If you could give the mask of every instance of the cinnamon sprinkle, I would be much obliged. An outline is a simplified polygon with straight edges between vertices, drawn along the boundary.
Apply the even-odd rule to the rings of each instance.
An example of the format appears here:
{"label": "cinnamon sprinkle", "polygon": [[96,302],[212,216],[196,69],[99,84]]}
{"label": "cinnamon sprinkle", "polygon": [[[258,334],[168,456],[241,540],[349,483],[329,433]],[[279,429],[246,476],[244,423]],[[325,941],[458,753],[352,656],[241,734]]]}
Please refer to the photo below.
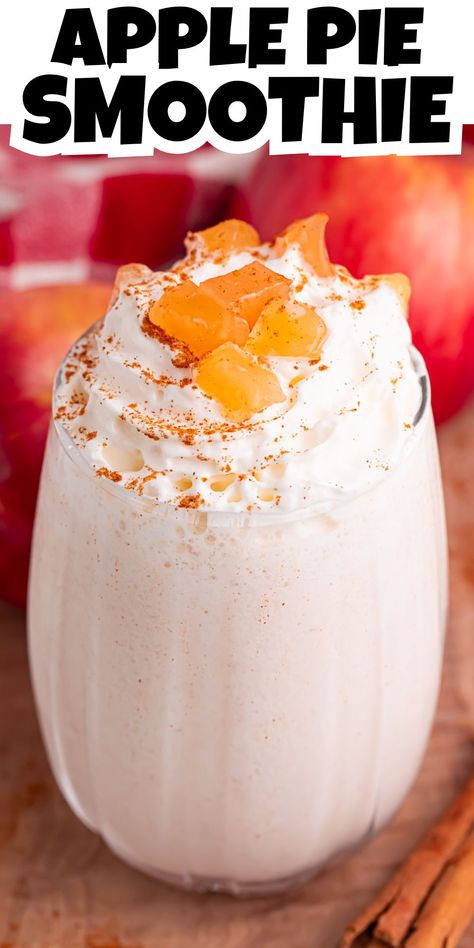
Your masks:
{"label": "cinnamon sprinkle", "polygon": [[177,505],[178,508],[191,509],[197,509],[205,503],[198,493],[193,495],[187,495],[181,498]]}
{"label": "cinnamon sprinkle", "polygon": [[125,359],[124,364],[126,367],[139,370],[140,374],[145,380],[161,387],[176,386],[181,388],[181,389],[192,384],[192,380],[189,376],[181,379],[176,379],[172,377],[164,375],[157,376],[149,370],[143,367],[137,360],[133,361],[126,361]]}
{"label": "cinnamon sprinkle", "polygon": [[139,496],[143,496],[144,489],[147,483],[151,481],[155,480],[159,473],[164,474],[164,472],[158,472],[150,468],[147,469],[151,472],[149,474],[143,477],[137,477],[125,484],[125,489],[135,491],[137,492]]}
{"label": "cinnamon sprinkle", "polygon": [[103,468],[96,469],[95,474],[99,477],[104,477],[114,482],[119,482],[122,480],[122,476],[120,473],[110,470],[105,467],[101,467]]}
{"label": "cinnamon sprinkle", "polygon": [[71,396],[67,405],[62,405],[57,408],[55,415],[55,420],[60,421],[72,421],[84,414],[87,403],[87,396],[82,392],[74,392]]}
{"label": "cinnamon sprinkle", "polygon": [[308,277],[303,271],[299,270],[300,278],[299,282],[298,283],[295,287],[295,292],[300,292],[304,289],[305,285],[309,282]]}
{"label": "cinnamon sprinkle", "polygon": [[128,417],[132,419],[135,426],[147,437],[156,441],[173,437],[178,438],[183,444],[192,445],[200,435],[210,438],[218,434],[221,440],[226,440],[229,435],[244,429],[250,431],[258,428],[261,422],[250,423],[239,425],[223,421],[211,422],[205,420],[198,426],[191,410],[183,415],[181,423],[173,423],[168,414],[162,416],[141,411],[136,403],[129,403],[119,417],[126,421]]}
{"label": "cinnamon sprinkle", "polygon": [[143,320],[141,326],[142,331],[147,335],[158,340],[162,345],[167,346],[177,353],[172,361],[173,365],[178,368],[190,368],[196,363],[197,359],[186,344],[182,341],[168,334],[160,327],[151,322],[147,313]]}
{"label": "cinnamon sprinkle", "polygon": [[84,436],[84,437],[86,441],[90,441],[96,438],[98,433],[97,431],[87,431],[87,430],[84,426],[80,426],[78,429],[79,433]]}

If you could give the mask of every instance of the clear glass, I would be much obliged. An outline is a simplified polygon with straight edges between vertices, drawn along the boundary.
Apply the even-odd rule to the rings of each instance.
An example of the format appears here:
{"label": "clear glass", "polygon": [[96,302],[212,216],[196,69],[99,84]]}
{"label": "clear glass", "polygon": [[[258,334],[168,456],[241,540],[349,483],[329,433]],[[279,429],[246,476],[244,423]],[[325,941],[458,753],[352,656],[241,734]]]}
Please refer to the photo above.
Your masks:
{"label": "clear glass", "polygon": [[200,890],[219,890],[246,895],[276,892],[307,877],[332,858],[366,839],[392,816],[415,778],[428,739],[438,691],[446,607],[446,548],[443,507],[435,433],[424,380],[424,409],[419,413],[412,448],[376,487],[325,514],[310,508],[294,514],[205,513],[159,505],[94,476],[67,434],[53,422],[48,442],[36,520],[29,603],[30,658],[36,699],[46,746],[57,781],[74,812],[128,862],[168,882]]}

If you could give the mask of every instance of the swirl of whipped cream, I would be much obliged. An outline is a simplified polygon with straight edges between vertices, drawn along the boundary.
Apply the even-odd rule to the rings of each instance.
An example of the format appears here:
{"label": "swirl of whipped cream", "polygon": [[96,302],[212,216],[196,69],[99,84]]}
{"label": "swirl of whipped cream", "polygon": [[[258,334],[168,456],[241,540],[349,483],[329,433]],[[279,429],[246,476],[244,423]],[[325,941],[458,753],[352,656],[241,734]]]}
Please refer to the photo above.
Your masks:
{"label": "swirl of whipped cream", "polygon": [[[414,437],[413,423],[420,405],[420,356],[414,364],[410,331],[399,295],[384,278],[353,279],[343,267],[336,267],[334,277],[318,278],[294,245],[276,259],[266,245],[253,251],[233,252],[224,263],[216,256],[195,254],[170,273],[142,273],[144,281],[123,288],[102,323],[72,349],[63,368],[55,399],[55,414],[98,475],[110,478],[123,488],[162,502],[211,510],[281,509],[289,511],[316,504],[325,508],[369,488],[398,462]],[[234,424],[222,416],[218,403],[204,394],[194,382],[192,370],[146,318],[151,305],[183,272],[197,284],[252,263],[257,258],[292,281],[292,298],[313,307],[326,323],[327,335],[319,362],[291,357],[272,357],[265,360],[278,378],[287,400],[263,410],[244,424]]]}

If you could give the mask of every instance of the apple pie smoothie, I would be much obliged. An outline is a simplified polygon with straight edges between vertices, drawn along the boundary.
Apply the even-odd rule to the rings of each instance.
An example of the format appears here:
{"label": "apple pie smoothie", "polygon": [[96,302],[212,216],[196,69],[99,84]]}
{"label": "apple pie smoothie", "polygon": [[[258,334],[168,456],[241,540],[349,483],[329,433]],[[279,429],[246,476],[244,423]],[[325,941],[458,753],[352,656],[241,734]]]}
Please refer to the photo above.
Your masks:
{"label": "apple pie smoothie", "polygon": [[30,585],[29,626],[32,673],[43,734],[54,773],[73,811],[124,859],[159,878],[184,886],[249,894],[279,891],[372,834],[395,812],[417,773],[431,726],[441,667],[446,600],[445,532],[436,443],[424,363],[413,348],[407,318],[409,283],[402,275],[371,276],[359,281],[329,260],[324,244],[324,214],[297,223],[266,245],[250,226],[233,220],[187,238],[187,257],[165,274],[135,264],[121,269],[107,316],[73,347],[59,372],[37,516]]}

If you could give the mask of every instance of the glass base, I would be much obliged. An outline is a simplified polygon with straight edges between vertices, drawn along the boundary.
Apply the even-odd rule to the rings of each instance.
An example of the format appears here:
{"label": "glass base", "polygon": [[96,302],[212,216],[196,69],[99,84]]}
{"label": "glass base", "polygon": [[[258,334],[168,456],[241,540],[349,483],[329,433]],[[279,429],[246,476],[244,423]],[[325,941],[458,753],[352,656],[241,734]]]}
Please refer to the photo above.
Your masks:
{"label": "glass base", "polygon": [[320,866],[315,866],[292,875],[274,880],[262,881],[241,882],[228,879],[218,879],[199,876],[186,873],[176,874],[163,872],[137,862],[114,847],[110,847],[116,856],[138,870],[169,886],[185,891],[203,894],[208,893],[219,893],[233,896],[239,898],[253,898],[274,896],[303,885],[308,881],[320,870]]}
{"label": "glass base", "polygon": [[[183,891],[201,893],[221,893],[244,899],[249,898],[270,897],[302,886],[322,870],[323,864],[319,863],[298,873],[272,880],[261,881],[241,882],[229,879],[218,879],[185,873],[181,874],[167,873],[136,860],[114,842],[102,835],[85,814],[75,795],[63,781],[58,782],[70,807],[77,817],[90,831],[99,836],[115,856],[133,868],[169,886]],[[336,856],[330,863],[341,857]]]}

